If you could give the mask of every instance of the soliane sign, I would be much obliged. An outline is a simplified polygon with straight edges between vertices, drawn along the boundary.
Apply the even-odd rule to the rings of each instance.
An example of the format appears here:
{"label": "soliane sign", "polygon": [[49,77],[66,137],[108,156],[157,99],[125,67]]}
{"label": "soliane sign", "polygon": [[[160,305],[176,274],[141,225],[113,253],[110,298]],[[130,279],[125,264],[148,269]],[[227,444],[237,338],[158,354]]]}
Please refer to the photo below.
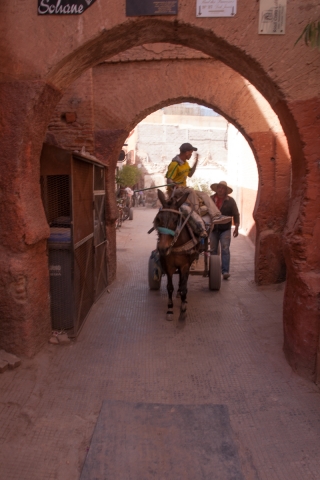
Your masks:
{"label": "soliane sign", "polygon": [[38,0],[38,15],[80,15],[97,0]]}

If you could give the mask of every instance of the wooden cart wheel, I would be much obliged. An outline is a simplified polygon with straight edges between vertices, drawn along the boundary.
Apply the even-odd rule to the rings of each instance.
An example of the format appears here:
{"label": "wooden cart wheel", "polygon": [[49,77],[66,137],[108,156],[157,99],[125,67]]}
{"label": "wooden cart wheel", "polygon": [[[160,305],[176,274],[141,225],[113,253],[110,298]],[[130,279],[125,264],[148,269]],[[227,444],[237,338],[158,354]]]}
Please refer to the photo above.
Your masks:
{"label": "wooden cart wheel", "polygon": [[212,290],[220,290],[221,284],[221,272],[220,255],[212,255],[210,256],[209,265],[209,289]]}
{"label": "wooden cart wheel", "polygon": [[159,271],[159,278],[160,279],[156,278],[155,270],[158,270],[159,267],[158,267],[153,258],[149,258],[148,269],[148,281],[150,290],[159,290],[161,285],[161,274]]}

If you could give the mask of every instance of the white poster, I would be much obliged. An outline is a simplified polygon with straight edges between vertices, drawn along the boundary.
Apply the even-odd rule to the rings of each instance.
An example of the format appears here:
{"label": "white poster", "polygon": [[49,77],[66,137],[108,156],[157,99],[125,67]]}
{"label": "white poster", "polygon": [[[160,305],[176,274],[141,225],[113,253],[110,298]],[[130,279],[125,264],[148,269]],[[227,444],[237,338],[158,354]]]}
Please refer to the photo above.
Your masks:
{"label": "white poster", "polygon": [[287,0],[260,0],[259,23],[259,34],[285,34],[286,8]]}
{"label": "white poster", "polygon": [[237,0],[197,0],[197,6],[196,17],[231,17],[235,15],[237,11]]}

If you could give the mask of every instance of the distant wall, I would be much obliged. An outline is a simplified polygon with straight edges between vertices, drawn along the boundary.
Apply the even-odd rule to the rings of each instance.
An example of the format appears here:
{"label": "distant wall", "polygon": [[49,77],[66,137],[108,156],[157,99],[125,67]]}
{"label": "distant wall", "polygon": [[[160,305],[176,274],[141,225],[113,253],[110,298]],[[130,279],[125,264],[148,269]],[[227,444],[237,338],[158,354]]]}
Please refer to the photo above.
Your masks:
{"label": "distant wall", "polygon": [[256,238],[256,227],[253,215],[257,195],[258,185],[258,171],[255,159],[252,151],[244,137],[233,125],[229,125],[228,132],[228,169],[227,178],[234,191],[231,196],[236,200],[240,214],[240,230],[242,234],[247,235],[254,243]]}
{"label": "distant wall", "polygon": [[[253,215],[258,187],[258,174],[256,162],[252,151],[242,134],[222,116],[205,116],[171,113],[175,110],[183,110],[183,104],[159,110],[150,115],[137,125],[126,142],[131,152],[135,152],[135,163],[141,167],[144,174],[145,188],[165,183],[165,175],[168,165],[173,157],[179,153],[179,146],[186,141],[198,148],[199,160],[197,171],[188,183],[196,188],[203,182],[208,186],[222,180],[227,181],[233,189],[232,197],[236,200],[239,209],[241,221],[240,231],[254,242],[256,238],[256,229]],[[194,105],[195,112],[200,106]],[[149,194],[150,202],[153,196]],[[194,160],[190,161],[191,165]]]}

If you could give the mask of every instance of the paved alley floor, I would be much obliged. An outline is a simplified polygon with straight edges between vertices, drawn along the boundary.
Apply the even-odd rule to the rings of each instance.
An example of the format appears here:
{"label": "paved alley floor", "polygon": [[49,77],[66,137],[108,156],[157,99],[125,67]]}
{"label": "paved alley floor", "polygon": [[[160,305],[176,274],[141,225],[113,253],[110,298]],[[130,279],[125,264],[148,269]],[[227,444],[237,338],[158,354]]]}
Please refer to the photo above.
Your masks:
{"label": "paved alley floor", "polygon": [[[118,269],[117,279],[94,305],[77,339],[70,346],[48,345],[33,359],[22,359],[22,365],[15,370],[4,372],[0,377],[0,480],[79,480],[102,407],[107,402],[116,409],[118,405],[135,403],[184,406],[220,406],[228,416],[232,438],[238,454],[242,476],[247,480],[299,480],[320,479],[320,397],[318,387],[296,375],[289,367],[282,352],[282,303],[284,284],[258,288],[253,281],[254,246],[243,235],[231,241],[231,279],[223,282],[219,292],[209,291],[207,278],[192,275],[189,280],[188,316],[184,326],[178,323],[179,300],[175,300],[175,319],[172,323],[165,320],[167,301],[165,280],[159,291],[149,291],[147,274],[149,253],[155,248],[156,234],[147,235],[157,210],[135,208],[133,221],[126,221],[117,233],[118,247],[117,255]],[[143,480],[132,476],[114,475],[111,480]],[[168,480],[183,480],[187,476],[176,474]],[[159,477],[146,472],[145,479]]]}

